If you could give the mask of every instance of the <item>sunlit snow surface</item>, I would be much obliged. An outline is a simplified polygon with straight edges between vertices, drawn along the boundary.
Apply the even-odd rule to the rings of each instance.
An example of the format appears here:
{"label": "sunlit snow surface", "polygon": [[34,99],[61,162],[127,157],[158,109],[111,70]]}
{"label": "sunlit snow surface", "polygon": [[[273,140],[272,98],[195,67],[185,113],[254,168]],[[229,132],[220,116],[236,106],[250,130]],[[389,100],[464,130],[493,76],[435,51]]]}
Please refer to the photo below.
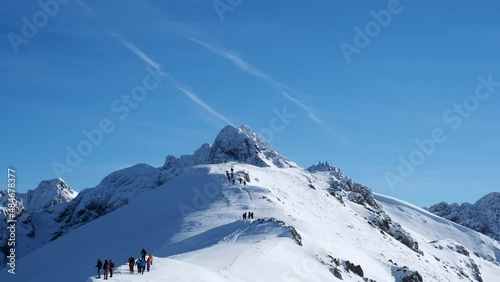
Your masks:
{"label": "sunlit snow surface", "polygon": [[[117,266],[112,281],[340,281],[331,273],[332,266],[328,256],[361,265],[365,277],[379,281],[399,281],[400,274],[393,262],[419,272],[425,281],[470,281],[465,275],[472,279],[471,259],[478,265],[484,282],[496,282],[500,276],[498,242],[476,232],[449,222],[410,204],[380,195],[375,196],[387,213],[416,239],[424,255],[419,254],[366,222],[371,213],[364,207],[344,199],[345,206],[327,192],[332,175],[329,171],[311,173],[299,168],[260,167],[234,162],[208,164],[185,168],[180,174],[159,187],[141,192],[128,204],[77,229],[29,254],[17,262],[16,275],[1,271],[0,281],[99,281],[95,267],[97,259],[113,259]],[[142,247],[155,256],[152,272],[129,275],[127,261],[130,255],[138,258]],[[248,172],[251,181],[245,186],[228,182],[225,174],[233,166],[237,178]],[[343,281],[364,281],[361,277],[347,271],[340,266]],[[302,238],[303,247],[296,243],[289,226],[294,226]],[[255,220],[242,220],[241,215],[247,211],[254,211]],[[469,256],[456,252],[458,245],[469,251]]]}

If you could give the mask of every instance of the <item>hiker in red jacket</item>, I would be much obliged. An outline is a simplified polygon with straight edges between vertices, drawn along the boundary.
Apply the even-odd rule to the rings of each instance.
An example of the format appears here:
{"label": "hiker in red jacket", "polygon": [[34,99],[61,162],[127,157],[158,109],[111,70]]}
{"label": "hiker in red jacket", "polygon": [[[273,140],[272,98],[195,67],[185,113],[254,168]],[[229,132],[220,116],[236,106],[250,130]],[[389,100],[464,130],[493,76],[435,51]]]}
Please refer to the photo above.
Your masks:
{"label": "hiker in red jacket", "polygon": [[129,268],[130,274],[133,274],[134,272],[135,258],[131,255],[128,261],[129,263]]}
{"label": "hiker in red jacket", "polygon": [[110,277],[113,277],[113,273],[114,263],[110,258],[109,263],[109,269]]}

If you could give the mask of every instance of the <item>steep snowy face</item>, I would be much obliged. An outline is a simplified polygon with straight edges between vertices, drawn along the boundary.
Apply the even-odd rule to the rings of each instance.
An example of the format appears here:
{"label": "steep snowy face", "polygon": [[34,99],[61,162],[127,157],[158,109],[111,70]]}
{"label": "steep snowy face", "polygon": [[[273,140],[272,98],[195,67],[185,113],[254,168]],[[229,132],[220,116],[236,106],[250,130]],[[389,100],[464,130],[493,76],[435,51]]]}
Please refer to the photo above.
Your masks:
{"label": "steep snowy face", "polygon": [[369,224],[379,229],[382,233],[386,233],[402,243],[415,252],[421,253],[417,242],[407,231],[403,229],[399,223],[393,221],[389,215],[385,212],[379,202],[375,200],[372,190],[366,186],[355,182],[347,176],[338,168],[327,163],[318,162],[320,164],[311,166],[307,169],[313,176],[329,184],[329,188],[325,189],[343,205],[345,206],[344,199],[364,207],[367,211],[366,217]]}
{"label": "steep snowy face", "polygon": [[[30,190],[26,193],[15,193],[16,202],[13,210],[9,209],[9,213],[13,212],[18,222],[16,226],[16,236],[17,244],[21,246],[16,254],[17,257],[21,257],[44,243],[46,238],[43,230],[45,226],[52,226],[53,218],[57,213],[57,209],[62,205],[67,204],[75,198],[78,194],[61,179],[43,180],[34,190]],[[9,205],[12,206],[12,202],[9,202],[9,195],[4,191],[0,191],[0,261],[4,263],[7,252],[9,248],[7,240],[10,236],[7,232],[7,223],[5,218],[5,214]]]}
{"label": "steep snowy face", "polygon": [[69,230],[76,228],[110,212],[124,205],[141,193],[157,188],[160,171],[159,169],[145,164],[139,164],[128,168],[114,172],[104,178],[99,185],[94,188],[83,190],[59,215],[55,220],[59,222],[63,223],[61,229],[54,233],[53,240]]}
{"label": "steep snowy face", "polygon": [[209,163],[222,163],[225,161],[233,161],[246,163],[261,167],[265,167],[274,166],[279,168],[292,167],[297,167],[297,165],[291,162],[276,152],[266,140],[261,136],[255,133],[252,129],[247,126],[243,126],[236,128],[232,126],[228,125],[220,131],[210,149],[208,160]]}
{"label": "steep snowy face", "polygon": [[26,209],[32,212],[42,210],[59,203],[69,202],[75,198],[79,194],[70,187],[61,179],[59,177],[58,179],[54,179],[42,181],[34,190],[29,190],[23,198],[25,199],[24,206]]}
{"label": "steep snowy face", "polygon": [[[61,179],[55,179],[42,181],[35,190],[30,190],[25,194],[20,193],[16,195],[18,205],[16,212],[18,223],[16,227],[16,235],[17,244],[23,247],[18,249],[16,255],[19,259],[42,246],[81,226],[123,206],[142,193],[157,188],[160,173],[160,169],[144,164],[139,164],[113,173],[103,179],[99,185],[94,188],[86,189],[79,193],[75,192]],[[5,261],[5,255],[7,248],[7,237],[4,215],[0,207],[0,247],[0,261]],[[8,196],[5,192],[0,192],[0,203],[3,208]]]}
{"label": "steep snowy face", "polygon": [[433,213],[444,218],[477,231],[497,240],[500,240],[500,193],[496,192],[493,192],[481,198],[474,204],[464,203],[460,205],[455,203],[453,204],[448,204],[444,202],[439,203],[430,207],[428,210]]}

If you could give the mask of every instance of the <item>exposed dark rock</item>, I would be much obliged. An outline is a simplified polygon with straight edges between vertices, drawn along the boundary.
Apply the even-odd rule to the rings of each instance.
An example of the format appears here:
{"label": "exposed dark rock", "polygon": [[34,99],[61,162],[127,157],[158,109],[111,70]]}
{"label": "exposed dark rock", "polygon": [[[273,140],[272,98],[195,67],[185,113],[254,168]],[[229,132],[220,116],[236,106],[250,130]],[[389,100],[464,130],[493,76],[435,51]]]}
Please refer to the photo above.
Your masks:
{"label": "exposed dark rock", "polygon": [[472,258],[470,261],[470,266],[472,270],[473,274],[473,277],[479,282],[483,282],[483,281],[480,270],[478,266]]}
{"label": "exposed dark rock", "polygon": [[458,253],[462,254],[469,257],[469,253],[467,249],[464,246],[460,245],[456,245],[455,247],[455,251]]}
{"label": "exposed dark rock", "polygon": [[350,262],[351,261],[346,261],[345,264],[346,270],[354,273],[361,277],[364,277],[364,273],[361,266],[360,265],[356,265]]}
{"label": "exposed dark rock", "polygon": [[330,271],[335,277],[341,280],[343,280],[342,275],[339,269],[340,268],[335,267],[333,268],[331,268]]}
{"label": "exposed dark rock", "polygon": [[300,246],[302,246],[302,240],[301,236],[296,230],[293,226],[290,226],[290,229],[294,239],[296,243]]}
{"label": "exposed dark rock", "polygon": [[423,282],[423,279],[421,275],[416,271],[410,270],[408,267],[404,266],[403,267],[397,268],[398,267],[393,267],[393,274],[396,278],[396,282]]}
{"label": "exposed dark rock", "polygon": [[275,222],[280,225],[283,226],[287,227],[290,231],[290,233],[295,242],[300,246],[302,246],[302,238],[301,236],[293,226],[289,225],[287,225],[284,221],[273,218],[261,218],[257,220],[258,223],[271,222]]}
{"label": "exposed dark rock", "polygon": [[417,271],[410,274],[409,275],[402,278],[401,282],[423,282],[423,279],[420,274]]}

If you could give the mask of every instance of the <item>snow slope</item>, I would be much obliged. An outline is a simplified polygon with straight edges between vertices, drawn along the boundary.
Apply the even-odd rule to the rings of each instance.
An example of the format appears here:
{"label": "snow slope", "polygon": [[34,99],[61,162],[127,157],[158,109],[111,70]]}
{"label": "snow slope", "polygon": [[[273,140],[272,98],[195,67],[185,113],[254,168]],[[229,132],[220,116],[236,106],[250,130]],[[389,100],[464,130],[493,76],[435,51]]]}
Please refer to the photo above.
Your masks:
{"label": "snow slope", "polygon": [[[393,219],[397,221],[412,234],[423,242],[428,242],[422,246],[424,252],[434,256],[437,263],[437,267],[444,269],[465,269],[474,261],[475,263],[482,261],[480,269],[484,281],[497,281],[500,276],[499,268],[500,260],[500,244],[496,241],[482,234],[463,226],[452,222],[437,216],[419,207],[390,197],[376,194],[375,198],[383,205],[384,209]],[[452,256],[449,252],[450,250],[458,255]],[[437,260],[445,256],[446,260]]]}
{"label": "snow slope", "polygon": [[[449,222],[406,203],[378,195],[376,197],[393,219],[407,229],[418,242],[423,254],[414,251],[368,222],[373,213],[366,205],[353,203],[344,197],[342,202],[330,193],[331,183],[325,180],[327,172],[309,172],[300,168],[261,167],[243,163],[229,162],[187,167],[178,175],[156,189],[144,191],[126,205],[92,221],[31,253],[18,261],[17,275],[12,275],[5,272],[0,273],[0,281],[93,281],[96,271],[94,267],[97,258],[114,260],[117,268],[113,281],[338,281],[333,272],[341,273],[344,281],[364,281],[358,274],[344,270],[349,261],[362,267],[364,277],[378,281],[401,281],[402,277],[417,270],[425,281],[472,281],[464,275],[473,279],[472,261],[479,269],[483,281],[495,282],[500,275],[498,243],[474,231],[450,227]],[[155,255],[153,271],[144,275],[128,274],[126,262],[130,255],[137,257],[142,247]],[[245,186],[228,182],[225,174],[232,166],[237,177],[247,172],[252,180]],[[446,245],[463,245],[472,254],[468,257]],[[256,220],[241,220],[241,213],[254,210]],[[428,223],[413,224],[417,217]],[[408,266],[409,270],[403,274],[401,266]],[[479,252],[483,257],[472,255],[473,250]]]}
{"label": "snow slope", "polygon": [[[238,161],[262,167],[297,167],[297,165],[278,154],[266,140],[254,132],[247,126],[235,127],[226,125],[217,136],[212,145],[204,144],[191,155],[184,155],[178,158],[167,155],[165,163],[162,167],[157,168],[144,164],[139,164],[112,173],[104,178],[96,187],[85,189],[78,194],[74,191],[61,179],[42,181],[36,189],[30,190],[25,194],[15,194],[18,201],[15,214],[20,223],[16,226],[17,240],[19,246],[16,256],[20,258],[46,243],[55,240],[81,226],[127,204],[132,199],[140,193],[154,189],[175,177],[193,165],[223,163],[229,161]],[[6,239],[8,234],[4,220],[0,220],[0,268],[4,267],[5,257],[9,252]],[[0,190],[0,219],[4,219],[3,214],[7,205],[7,192]]]}
{"label": "snow slope", "polygon": [[[26,193],[16,193],[17,205],[16,213],[18,222],[16,226],[16,241],[18,245],[15,256],[19,259],[47,243],[52,241],[77,228],[126,204],[138,194],[158,187],[158,178],[161,170],[145,164],[139,164],[128,168],[114,172],[104,178],[97,187],[83,190],[79,193],[75,192],[61,179],[57,179],[42,181],[35,190],[30,190]],[[10,249],[7,245],[8,232],[3,211],[0,215],[0,249],[4,252],[0,253],[0,261],[4,268],[5,254]],[[7,194],[0,191],[0,213],[6,206]]]}
{"label": "snow slope", "polygon": [[[25,251],[26,256],[18,257],[15,276],[4,269],[0,273],[0,281],[95,281],[95,260],[113,259],[117,268],[113,280],[120,281],[336,281],[341,277],[343,281],[387,281],[404,282],[427,281],[497,281],[500,276],[500,247],[497,241],[464,227],[452,223],[408,203],[373,193],[369,188],[352,180],[331,164],[320,163],[305,170],[279,154],[262,138],[246,126],[236,128],[228,126],[221,131],[212,145],[204,144],[194,154],[178,157],[168,156],[164,166],[157,168],[141,164],[109,174],[97,187],[84,190],[72,200],[41,209],[39,218],[32,222],[37,235],[51,240]],[[128,273],[126,262],[131,254],[137,258],[142,247],[155,255],[153,271],[142,275]],[[255,220],[242,220],[242,213],[254,211]],[[227,177],[233,169],[235,183]],[[24,242],[20,240],[17,248],[26,248]],[[246,179],[245,183],[238,183],[240,178]]]}

